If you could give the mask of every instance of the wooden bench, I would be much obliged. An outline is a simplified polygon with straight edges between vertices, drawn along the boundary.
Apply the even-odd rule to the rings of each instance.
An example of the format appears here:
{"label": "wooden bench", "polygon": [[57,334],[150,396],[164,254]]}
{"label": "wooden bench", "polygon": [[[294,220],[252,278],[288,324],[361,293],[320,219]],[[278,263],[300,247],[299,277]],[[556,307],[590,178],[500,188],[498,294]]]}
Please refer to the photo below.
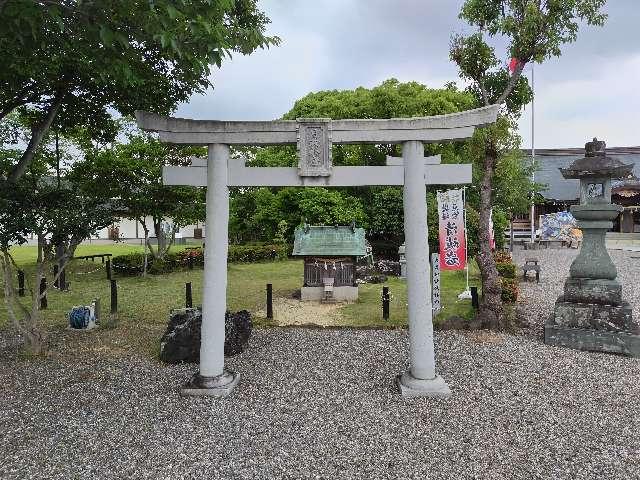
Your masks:
{"label": "wooden bench", "polygon": [[525,257],[525,263],[522,268],[523,270],[523,279],[527,281],[527,275],[528,271],[536,271],[536,282],[539,283],[541,267],[538,264],[539,260],[534,257]]}
{"label": "wooden bench", "polygon": [[73,259],[82,259],[95,261],[95,257],[96,258],[100,257],[103,264],[104,262],[105,257],[111,257],[114,255],[110,253],[105,253],[103,254],[98,254],[79,256],[74,256]]}

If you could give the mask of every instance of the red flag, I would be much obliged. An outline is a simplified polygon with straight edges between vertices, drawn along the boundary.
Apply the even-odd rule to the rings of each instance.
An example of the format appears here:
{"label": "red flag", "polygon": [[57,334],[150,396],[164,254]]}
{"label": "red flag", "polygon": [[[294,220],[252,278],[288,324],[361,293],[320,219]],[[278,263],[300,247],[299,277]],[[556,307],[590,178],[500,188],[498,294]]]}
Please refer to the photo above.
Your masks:
{"label": "red flag", "polygon": [[517,58],[513,57],[510,61],[508,67],[511,74],[513,74],[517,68],[520,62]]}

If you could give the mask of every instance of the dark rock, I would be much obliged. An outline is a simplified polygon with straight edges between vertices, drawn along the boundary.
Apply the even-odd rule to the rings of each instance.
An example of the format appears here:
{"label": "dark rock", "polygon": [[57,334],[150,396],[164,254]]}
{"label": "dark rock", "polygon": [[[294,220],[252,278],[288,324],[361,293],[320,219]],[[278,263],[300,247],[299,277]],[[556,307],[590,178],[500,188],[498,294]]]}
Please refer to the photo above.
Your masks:
{"label": "dark rock", "polygon": [[[172,311],[167,328],[160,342],[160,359],[167,363],[178,363],[182,362],[199,363],[202,315],[200,308],[186,308]],[[243,352],[247,345],[252,331],[252,325],[250,313],[246,309],[236,313],[226,312],[225,317],[225,337],[224,352],[225,356],[233,356]]]}
{"label": "dark rock", "polygon": [[294,291],[291,296],[292,299],[300,300],[301,298],[301,291],[302,290],[298,289]]}
{"label": "dark rock", "polygon": [[225,335],[224,354],[229,357],[237,355],[243,352],[247,345],[252,331],[251,314],[246,310],[242,310],[236,313],[226,312],[225,317]]}

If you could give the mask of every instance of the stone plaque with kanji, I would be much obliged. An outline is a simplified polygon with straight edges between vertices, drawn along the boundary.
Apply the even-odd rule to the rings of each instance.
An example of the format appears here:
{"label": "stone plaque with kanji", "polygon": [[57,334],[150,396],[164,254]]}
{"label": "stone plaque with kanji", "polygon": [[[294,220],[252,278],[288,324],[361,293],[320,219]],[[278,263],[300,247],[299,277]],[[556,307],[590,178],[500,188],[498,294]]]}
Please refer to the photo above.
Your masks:
{"label": "stone plaque with kanji", "polygon": [[298,159],[298,174],[303,177],[308,176],[330,176],[332,172],[331,149],[331,119],[298,119],[297,141]]}

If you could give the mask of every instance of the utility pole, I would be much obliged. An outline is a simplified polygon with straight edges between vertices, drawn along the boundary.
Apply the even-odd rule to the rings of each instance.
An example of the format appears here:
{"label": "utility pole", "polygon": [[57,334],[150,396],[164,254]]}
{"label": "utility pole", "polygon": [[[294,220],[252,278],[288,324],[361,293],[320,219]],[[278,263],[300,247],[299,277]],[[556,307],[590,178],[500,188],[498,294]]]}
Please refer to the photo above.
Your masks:
{"label": "utility pole", "polygon": [[[534,105],[535,99],[534,67],[534,61],[531,64],[531,79],[532,91],[531,114],[531,164],[532,168],[531,177],[531,182],[535,183],[535,172],[534,168],[535,162],[535,121],[534,123],[535,111]],[[531,193],[530,217],[531,231],[531,243],[535,243],[535,208],[534,201],[535,193],[533,190]]]}

